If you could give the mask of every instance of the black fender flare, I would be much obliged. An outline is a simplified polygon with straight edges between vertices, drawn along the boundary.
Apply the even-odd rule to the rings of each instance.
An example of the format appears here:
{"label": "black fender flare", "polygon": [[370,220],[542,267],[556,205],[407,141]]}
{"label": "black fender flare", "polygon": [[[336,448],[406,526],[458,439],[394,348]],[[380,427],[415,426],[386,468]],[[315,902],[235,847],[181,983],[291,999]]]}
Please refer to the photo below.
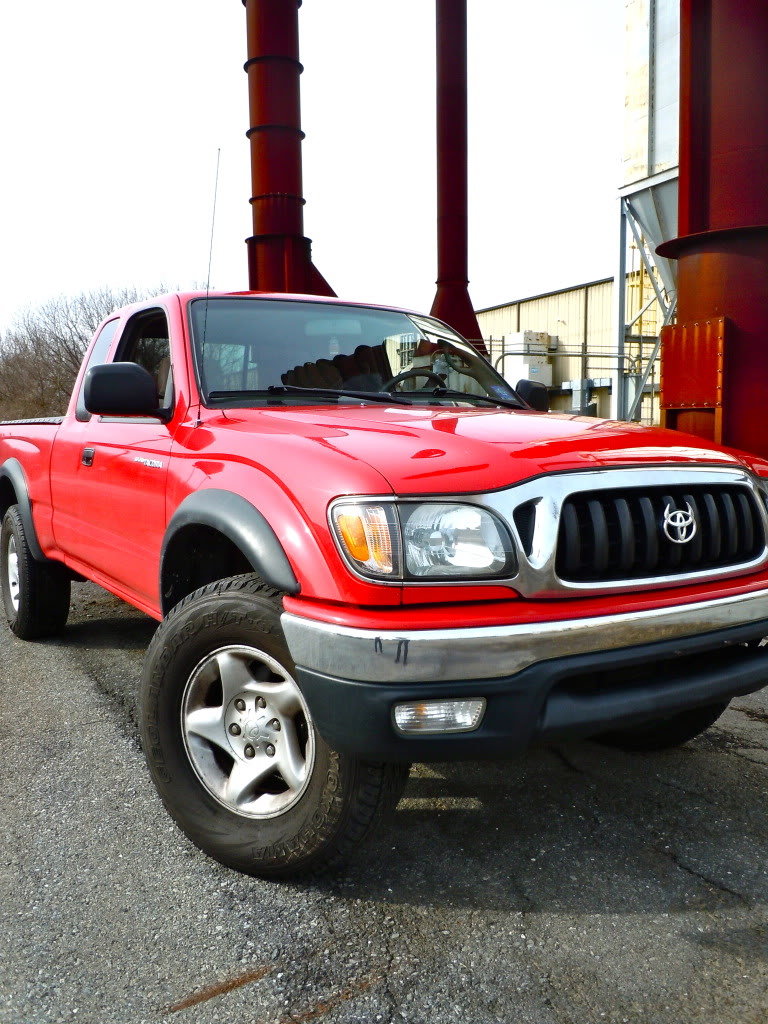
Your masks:
{"label": "black fender flare", "polygon": [[31,554],[36,561],[43,562],[49,562],[41,548],[35,531],[31,504],[26,477],[19,461],[11,457],[0,467],[0,480],[7,479],[12,486],[16,495],[18,509],[21,517],[25,535]]}
{"label": "black fender flare", "polygon": [[168,547],[176,534],[185,527],[191,525],[211,527],[226,537],[238,547],[264,581],[288,594],[298,594],[300,587],[286,554],[272,527],[258,509],[242,496],[222,489],[211,488],[192,493],[179,505],[170,520],[163,541],[160,564],[162,577]]}

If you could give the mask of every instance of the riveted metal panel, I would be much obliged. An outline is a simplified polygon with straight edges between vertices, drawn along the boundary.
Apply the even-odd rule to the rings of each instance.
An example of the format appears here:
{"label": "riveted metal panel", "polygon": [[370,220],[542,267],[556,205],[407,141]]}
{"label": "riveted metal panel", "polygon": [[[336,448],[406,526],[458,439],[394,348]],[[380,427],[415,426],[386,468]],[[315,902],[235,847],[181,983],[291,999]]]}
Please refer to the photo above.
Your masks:
{"label": "riveted metal panel", "polygon": [[667,326],[662,331],[661,392],[662,423],[668,426],[703,433],[719,443],[722,439],[724,358],[727,326],[726,318],[721,317],[706,320]]}

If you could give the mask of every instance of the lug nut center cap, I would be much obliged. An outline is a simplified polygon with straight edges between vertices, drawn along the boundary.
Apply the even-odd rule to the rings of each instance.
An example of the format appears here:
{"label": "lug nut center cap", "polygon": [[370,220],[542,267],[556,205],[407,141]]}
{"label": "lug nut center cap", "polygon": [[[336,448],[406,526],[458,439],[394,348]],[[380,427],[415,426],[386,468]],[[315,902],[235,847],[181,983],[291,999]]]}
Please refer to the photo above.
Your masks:
{"label": "lug nut center cap", "polygon": [[229,744],[233,752],[238,758],[247,759],[253,758],[255,752],[263,752],[267,746],[274,743],[273,728],[270,724],[274,717],[267,707],[260,708],[251,697],[234,699],[228,706],[224,723]]}
{"label": "lug nut center cap", "polygon": [[249,721],[243,728],[243,736],[255,746],[262,742],[266,741],[268,737],[263,727],[263,723],[257,719]]}

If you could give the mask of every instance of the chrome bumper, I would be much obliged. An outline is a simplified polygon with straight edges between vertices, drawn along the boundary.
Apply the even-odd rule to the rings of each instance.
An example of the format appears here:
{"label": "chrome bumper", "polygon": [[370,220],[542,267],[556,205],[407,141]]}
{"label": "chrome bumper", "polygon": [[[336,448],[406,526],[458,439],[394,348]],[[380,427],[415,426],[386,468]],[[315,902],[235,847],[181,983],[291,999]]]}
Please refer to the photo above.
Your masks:
{"label": "chrome bumper", "polygon": [[623,649],[659,641],[698,636],[731,627],[747,626],[765,621],[768,636],[768,589],[749,594],[639,612],[582,619],[486,627],[404,631],[400,632],[346,628],[285,613],[280,617],[288,646],[296,665],[320,674],[364,682],[397,683],[485,679],[512,675],[539,662],[575,655]]}

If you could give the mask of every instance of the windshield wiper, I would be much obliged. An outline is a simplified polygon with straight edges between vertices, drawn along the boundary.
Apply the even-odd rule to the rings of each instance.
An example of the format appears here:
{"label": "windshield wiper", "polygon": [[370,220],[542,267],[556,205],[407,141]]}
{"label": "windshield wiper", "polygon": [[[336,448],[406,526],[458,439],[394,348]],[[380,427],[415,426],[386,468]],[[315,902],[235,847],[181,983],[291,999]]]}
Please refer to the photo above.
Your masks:
{"label": "windshield wiper", "polygon": [[341,388],[307,388],[290,385],[274,385],[267,388],[268,393],[273,394],[295,393],[300,394],[320,395],[326,397],[336,397],[340,396],[366,400],[398,404],[412,404],[410,399],[385,391],[370,392],[366,391]]}
{"label": "windshield wiper", "polygon": [[467,393],[449,389],[442,387],[436,387],[431,394],[438,398],[446,397],[464,400],[469,402],[476,401],[503,406],[520,410],[526,408],[523,404],[512,397],[506,398],[497,397],[490,395],[480,395],[472,393]]}
{"label": "windshield wiper", "polygon": [[243,398],[276,397],[287,395],[306,395],[324,399],[337,400],[341,397],[391,404],[412,404],[410,399],[384,391],[372,392],[347,389],[315,388],[307,388],[289,385],[272,385],[265,389],[257,390],[219,390],[211,392],[208,397],[210,401],[214,401]]}

